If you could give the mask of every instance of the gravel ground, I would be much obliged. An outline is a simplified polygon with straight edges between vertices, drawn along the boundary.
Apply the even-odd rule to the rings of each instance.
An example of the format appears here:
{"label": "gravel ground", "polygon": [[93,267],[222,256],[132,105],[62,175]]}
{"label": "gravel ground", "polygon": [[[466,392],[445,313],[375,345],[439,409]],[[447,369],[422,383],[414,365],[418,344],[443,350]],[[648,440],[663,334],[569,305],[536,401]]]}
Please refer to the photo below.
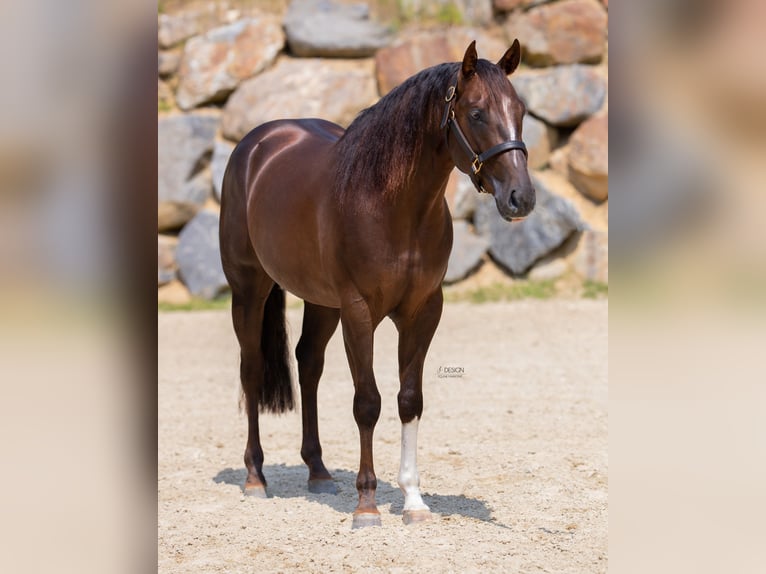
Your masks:
{"label": "gravel ground", "polygon": [[[396,407],[398,384],[395,327],[387,320],[376,330],[375,369],[383,404],[375,436],[375,458],[382,527],[351,531],[351,514],[356,504],[355,479],[359,457],[358,436],[351,409],[353,390],[339,328],[328,347],[326,365],[319,392],[319,415],[325,462],[341,491],[336,495],[307,493],[307,471],[300,458],[300,414],[260,417],[269,500],[245,498],[240,490],[246,474],[242,461],[247,421],[239,409],[238,350],[228,312],[159,313],[159,420],[158,547],[160,572],[287,572],[292,570],[334,572],[606,572],[608,516],[607,389],[607,301],[572,300],[524,301],[509,303],[447,305],[426,362],[424,412],[419,435],[419,466],[423,498],[435,515],[431,522],[407,526],[401,524],[403,497],[397,486],[400,428]],[[288,314],[293,345],[300,334],[301,309],[289,309]],[[438,367],[462,367],[463,377],[438,377]]]}

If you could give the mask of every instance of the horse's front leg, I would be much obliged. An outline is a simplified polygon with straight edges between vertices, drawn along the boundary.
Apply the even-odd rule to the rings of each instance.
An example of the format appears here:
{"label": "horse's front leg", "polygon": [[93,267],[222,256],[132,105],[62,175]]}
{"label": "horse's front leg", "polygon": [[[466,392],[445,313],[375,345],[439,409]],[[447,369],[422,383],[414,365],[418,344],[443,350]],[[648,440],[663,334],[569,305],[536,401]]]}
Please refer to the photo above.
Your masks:
{"label": "horse's front leg", "polygon": [[394,318],[399,334],[399,351],[400,391],[398,395],[399,416],[402,424],[401,443],[401,458],[398,483],[405,496],[403,519],[405,524],[427,520],[431,518],[430,510],[421,497],[419,485],[419,475],[417,467],[417,440],[418,426],[423,410],[422,376],[425,357],[441,316],[443,300],[441,288],[424,301],[398,309]]}
{"label": "horse's front leg", "polygon": [[381,526],[380,515],[375,502],[375,495],[377,484],[373,461],[373,433],[381,410],[381,398],[375,382],[373,370],[373,333],[377,322],[373,323],[368,306],[361,299],[341,308],[341,321],[346,351],[355,388],[353,411],[360,435],[360,465],[356,483],[359,496],[359,502],[353,516],[352,528],[371,526]]}

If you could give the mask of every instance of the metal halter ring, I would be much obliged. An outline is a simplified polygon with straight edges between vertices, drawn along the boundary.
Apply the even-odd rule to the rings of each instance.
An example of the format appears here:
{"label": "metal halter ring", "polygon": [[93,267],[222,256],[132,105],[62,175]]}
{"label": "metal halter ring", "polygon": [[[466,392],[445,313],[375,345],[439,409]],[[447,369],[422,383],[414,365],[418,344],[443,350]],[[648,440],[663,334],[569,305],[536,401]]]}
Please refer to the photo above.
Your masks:
{"label": "metal halter ring", "polygon": [[477,155],[474,159],[471,165],[471,169],[474,175],[477,175],[480,171],[483,166],[483,162],[481,162],[479,156]]}

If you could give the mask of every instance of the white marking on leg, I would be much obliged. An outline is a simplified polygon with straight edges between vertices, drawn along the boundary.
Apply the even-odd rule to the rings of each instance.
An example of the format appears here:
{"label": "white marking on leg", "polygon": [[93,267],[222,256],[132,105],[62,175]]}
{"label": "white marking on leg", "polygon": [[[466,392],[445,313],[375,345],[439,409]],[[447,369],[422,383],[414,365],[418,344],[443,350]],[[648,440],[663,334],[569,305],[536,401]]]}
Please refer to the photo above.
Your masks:
{"label": "white marking on leg", "polygon": [[419,477],[416,460],[417,454],[417,437],[419,420],[416,416],[411,422],[402,424],[401,445],[401,460],[398,481],[400,487],[405,496],[404,510],[428,510],[428,506],[422,500],[419,488]]}

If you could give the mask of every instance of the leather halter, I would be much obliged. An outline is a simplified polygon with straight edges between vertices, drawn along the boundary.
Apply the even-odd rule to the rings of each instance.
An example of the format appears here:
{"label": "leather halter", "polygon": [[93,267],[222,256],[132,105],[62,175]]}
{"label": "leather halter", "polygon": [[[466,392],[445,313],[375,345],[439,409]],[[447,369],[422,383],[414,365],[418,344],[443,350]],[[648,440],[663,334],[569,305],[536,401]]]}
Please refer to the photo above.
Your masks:
{"label": "leather halter", "polygon": [[456,85],[450,85],[445,98],[446,103],[444,114],[440,126],[441,130],[447,128],[446,136],[452,133],[462,149],[469,156],[471,163],[469,177],[478,191],[484,193],[489,193],[483,187],[479,178],[479,174],[485,162],[499,154],[516,149],[522,151],[527,158],[528,154],[526,146],[522,140],[511,140],[500,143],[483,152],[477,153],[475,152],[462,131],[455,117],[454,106],[456,99]]}

